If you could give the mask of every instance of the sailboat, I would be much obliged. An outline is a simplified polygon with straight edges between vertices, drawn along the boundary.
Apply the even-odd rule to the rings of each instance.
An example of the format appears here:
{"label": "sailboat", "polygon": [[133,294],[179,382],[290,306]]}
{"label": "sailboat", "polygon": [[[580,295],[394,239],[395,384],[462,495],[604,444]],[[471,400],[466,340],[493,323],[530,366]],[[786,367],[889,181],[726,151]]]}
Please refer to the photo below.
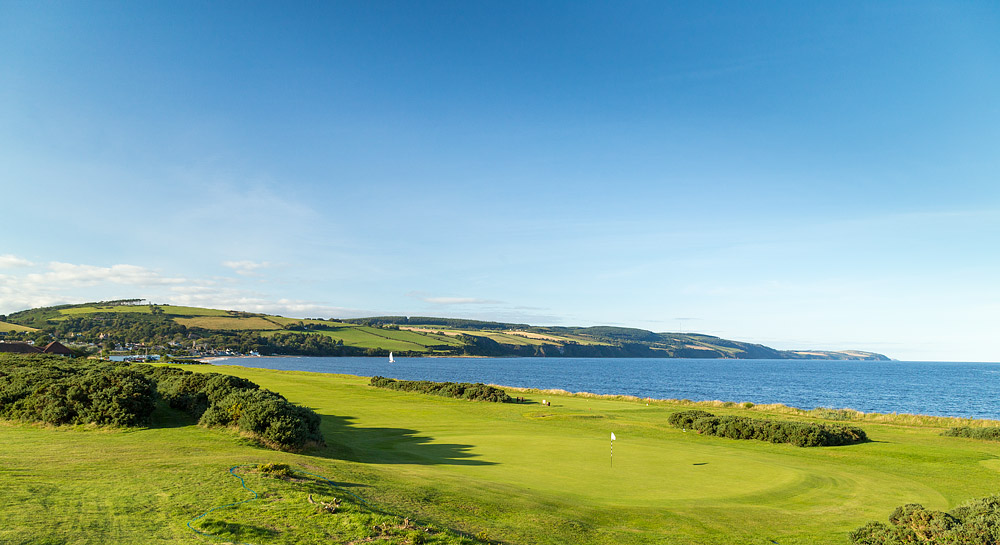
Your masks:
{"label": "sailboat", "polygon": [[394,360],[392,352],[390,352],[388,358],[389,363],[394,363]]}

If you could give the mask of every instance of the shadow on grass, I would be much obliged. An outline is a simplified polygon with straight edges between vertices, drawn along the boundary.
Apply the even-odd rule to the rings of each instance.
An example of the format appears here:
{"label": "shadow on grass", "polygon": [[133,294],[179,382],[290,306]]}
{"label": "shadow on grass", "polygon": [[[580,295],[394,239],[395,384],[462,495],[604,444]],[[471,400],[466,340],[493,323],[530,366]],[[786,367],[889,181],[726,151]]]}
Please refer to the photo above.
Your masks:
{"label": "shadow on grass", "polygon": [[401,428],[361,427],[352,424],[353,417],[322,415],[321,430],[328,446],[310,453],[319,456],[363,463],[380,464],[459,465],[494,465],[496,463],[477,459],[478,455],[471,452],[472,445],[441,443],[434,443],[432,437],[419,435],[417,430]]}
{"label": "shadow on grass", "polygon": [[151,421],[150,428],[162,429],[183,427],[197,425],[198,421],[197,419],[180,410],[172,408],[163,401],[159,399],[151,416]]}
{"label": "shadow on grass", "polygon": [[201,526],[201,531],[208,533],[221,539],[256,540],[277,536],[279,533],[271,529],[245,524],[222,521],[205,521]]}

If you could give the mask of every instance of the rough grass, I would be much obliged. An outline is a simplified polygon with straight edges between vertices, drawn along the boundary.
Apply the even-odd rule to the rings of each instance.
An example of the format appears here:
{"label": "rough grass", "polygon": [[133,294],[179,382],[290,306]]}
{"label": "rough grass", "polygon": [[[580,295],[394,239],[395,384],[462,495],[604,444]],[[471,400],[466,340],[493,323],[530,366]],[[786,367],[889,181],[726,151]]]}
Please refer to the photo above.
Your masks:
{"label": "rough grass", "polygon": [[[791,414],[788,407],[663,401],[506,389],[529,401],[524,404],[487,404],[371,388],[366,378],[219,366],[199,366],[192,370],[230,373],[247,378],[321,413],[328,447],[303,454],[276,453],[255,448],[237,436],[168,419],[147,430],[109,431],[80,428],[0,427],[0,518],[0,543],[206,543],[184,525],[207,508],[246,498],[226,470],[235,464],[284,463],[326,475],[373,504],[404,517],[512,543],[640,543],[764,545],[847,544],[847,534],[871,520],[884,520],[899,504],[916,503],[942,510],[996,491],[1000,443],[939,436],[939,421],[882,414],[883,420],[859,420],[873,442],[851,446],[808,449],[703,436],[669,427],[668,415],[688,407],[712,407],[715,414],[755,414],[826,421],[821,414]],[[258,544],[348,542],[347,537],[314,538],[313,521],[292,499],[281,499],[266,515],[247,503],[244,518],[222,517],[220,524],[249,524],[242,540]],[[610,462],[610,432],[616,433],[613,467]],[[293,497],[277,490],[277,498]]]}

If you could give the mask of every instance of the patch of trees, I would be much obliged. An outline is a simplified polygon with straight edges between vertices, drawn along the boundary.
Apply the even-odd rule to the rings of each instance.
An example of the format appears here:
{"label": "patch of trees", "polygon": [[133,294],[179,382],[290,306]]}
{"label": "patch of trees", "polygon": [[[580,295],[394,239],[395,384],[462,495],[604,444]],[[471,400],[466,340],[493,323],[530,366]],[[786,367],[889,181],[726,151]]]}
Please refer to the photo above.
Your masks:
{"label": "patch of trees", "polygon": [[279,394],[265,389],[246,379],[214,373],[195,373],[185,370],[165,367],[135,366],[142,369],[145,374],[155,380],[160,397],[172,407],[183,411],[199,421],[201,425],[208,427],[231,427],[249,435],[269,447],[281,450],[300,450],[310,445],[323,444],[323,438],[319,428],[321,418],[312,410],[292,404]]}
{"label": "patch of trees", "polygon": [[374,376],[370,382],[371,386],[388,389],[411,392],[478,401],[496,402],[503,403],[511,402],[512,398],[502,389],[480,383],[464,383],[398,380],[379,376]]}
{"label": "patch of trees", "polygon": [[278,354],[312,356],[361,356],[366,355],[366,350],[358,347],[345,346],[342,340],[336,340],[326,335],[303,333],[283,332],[264,337],[259,337],[259,352],[266,354]]}
{"label": "patch of trees", "polygon": [[704,434],[735,439],[750,439],[778,443],[786,443],[801,447],[833,446],[848,445],[868,441],[867,436],[863,429],[853,426],[761,419],[739,416],[719,416],[700,410],[690,410],[672,414],[668,419],[668,423],[676,427],[688,428]]}
{"label": "patch of trees", "polygon": [[128,366],[117,366],[94,362],[83,362],[45,355],[4,355],[0,360],[0,418],[55,424],[92,424],[125,427],[148,426],[155,406],[156,393],[154,380]]}
{"label": "patch of trees", "polygon": [[941,436],[960,437],[994,441],[1000,441],[1000,427],[983,427],[979,428],[963,427],[954,427],[942,432]]}
{"label": "patch of trees", "polygon": [[1000,542],[1000,496],[990,496],[968,502],[948,512],[927,509],[919,504],[909,504],[898,507],[889,517],[888,523],[873,521],[851,533],[850,538],[855,545],[957,544],[968,545],[994,545]]}

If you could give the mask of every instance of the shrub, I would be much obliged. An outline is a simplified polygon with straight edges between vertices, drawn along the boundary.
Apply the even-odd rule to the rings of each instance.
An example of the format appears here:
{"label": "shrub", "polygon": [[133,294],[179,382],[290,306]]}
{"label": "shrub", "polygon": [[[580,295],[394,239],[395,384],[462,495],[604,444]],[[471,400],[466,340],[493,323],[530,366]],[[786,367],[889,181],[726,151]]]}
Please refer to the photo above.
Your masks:
{"label": "shrub", "polygon": [[323,439],[319,429],[320,419],[316,413],[308,409],[294,405],[278,394],[267,390],[259,389],[238,389],[232,391],[219,401],[211,404],[201,417],[199,423],[208,427],[217,426],[234,427],[255,437],[270,446],[285,450],[295,450],[303,448],[311,443],[322,443]]}
{"label": "shrub", "polygon": [[751,439],[779,443],[787,443],[802,447],[847,445],[867,441],[867,437],[864,431],[857,427],[811,423],[759,419],[742,416],[725,416],[719,417],[705,411],[697,410],[675,412],[668,419],[668,423],[676,427],[690,428],[707,435],[719,436],[734,439]]}
{"label": "shrub", "polygon": [[1000,427],[983,427],[979,428],[963,427],[954,427],[942,432],[941,435],[945,436],[971,438],[975,439],[995,441],[1000,441]]}
{"label": "shrub", "polygon": [[199,373],[164,367],[112,364],[101,362],[71,362],[58,357],[0,357],[0,417],[57,424],[94,424],[112,426],[148,426],[158,396],[171,406],[187,413],[207,426],[232,426],[255,437],[268,446],[288,450],[300,449],[311,443],[321,443],[320,418],[314,411],[292,404],[279,394],[263,389],[247,379],[213,373]]}
{"label": "shrub", "polygon": [[429,394],[434,395],[479,401],[496,402],[508,402],[512,401],[509,395],[502,389],[480,383],[465,383],[418,381],[409,381],[397,380],[379,376],[373,376],[370,381],[371,386],[388,389]]}
{"label": "shrub", "polygon": [[292,469],[288,464],[272,463],[258,464],[256,468],[261,474],[272,477],[281,478],[292,477]]}
{"label": "shrub", "polygon": [[0,360],[0,417],[53,424],[93,424],[113,426],[148,426],[155,404],[155,388],[152,380],[128,367],[94,362],[78,362],[50,356],[7,358]]}
{"label": "shrub", "polygon": [[711,417],[715,415],[706,411],[698,410],[688,410],[672,413],[668,419],[668,423],[673,426],[676,427],[690,428],[695,420],[705,417]]}
{"label": "shrub", "polygon": [[920,543],[931,543],[973,545],[994,545],[1000,541],[1000,496],[992,496],[968,502],[948,512],[929,510],[918,504],[909,504],[898,507],[889,517],[889,525],[882,522],[871,522],[851,533],[850,538],[855,545],[902,545]]}

